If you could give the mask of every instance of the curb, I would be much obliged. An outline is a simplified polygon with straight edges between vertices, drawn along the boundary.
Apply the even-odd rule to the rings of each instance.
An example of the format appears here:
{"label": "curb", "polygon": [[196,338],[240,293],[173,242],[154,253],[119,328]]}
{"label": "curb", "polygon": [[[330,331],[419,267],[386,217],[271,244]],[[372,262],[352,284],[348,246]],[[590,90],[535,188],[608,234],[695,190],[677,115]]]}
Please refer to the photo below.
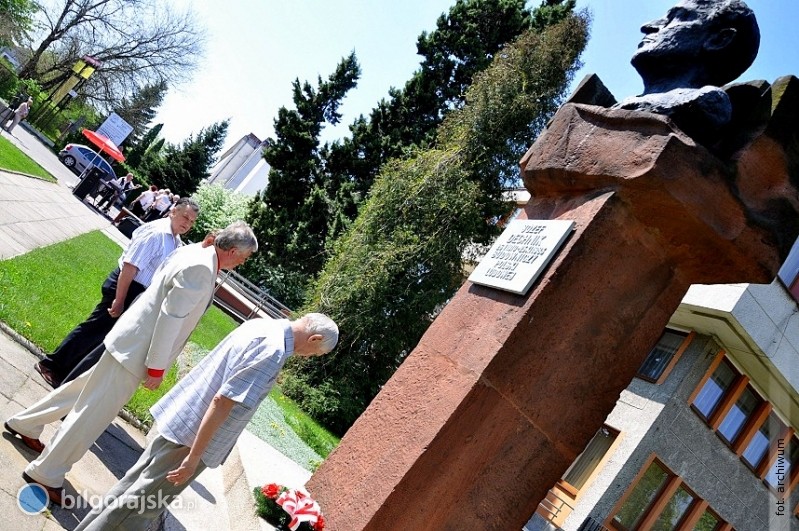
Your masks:
{"label": "curb", "polygon": [[45,356],[41,349],[35,344],[23,336],[7,325],[4,321],[0,321],[0,330],[8,335],[16,342],[20,344],[40,360],[42,360]]}

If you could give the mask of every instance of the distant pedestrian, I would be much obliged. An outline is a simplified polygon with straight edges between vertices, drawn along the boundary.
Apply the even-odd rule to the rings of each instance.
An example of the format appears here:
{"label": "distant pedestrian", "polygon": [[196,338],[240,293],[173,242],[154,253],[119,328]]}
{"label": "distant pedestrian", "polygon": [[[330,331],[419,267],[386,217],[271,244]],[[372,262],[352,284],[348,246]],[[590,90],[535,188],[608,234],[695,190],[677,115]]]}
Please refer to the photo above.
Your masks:
{"label": "distant pedestrian", "polygon": [[21,103],[14,112],[11,118],[11,123],[4,127],[9,133],[18,125],[20,121],[27,117],[30,111],[33,102],[33,98],[28,98],[28,100]]}
{"label": "distant pedestrian", "polygon": [[116,188],[108,184],[102,194],[102,198],[97,205],[105,214],[109,213],[109,209],[121,198],[123,203],[128,192],[141,187],[133,182],[134,177],[132,173],[128,173],[128,174],[115,180]]}
{"label": "distant pedestrian", "polygon": [[171,191],[167,187],[157,193],[155,200],[150,206],[145,215],[144,221],[151,221],[163,217],[168,213],[172,203],[171,199],[172,195]]}
{"label": "distant pedestrian", "polygon": [[144,216],[146,210],[152,205],[156,198],[156,194],[158,190],[157,186],[151,185],[149,189],[141,193],[133,202],[131,208],[132,213],[140,218]]}

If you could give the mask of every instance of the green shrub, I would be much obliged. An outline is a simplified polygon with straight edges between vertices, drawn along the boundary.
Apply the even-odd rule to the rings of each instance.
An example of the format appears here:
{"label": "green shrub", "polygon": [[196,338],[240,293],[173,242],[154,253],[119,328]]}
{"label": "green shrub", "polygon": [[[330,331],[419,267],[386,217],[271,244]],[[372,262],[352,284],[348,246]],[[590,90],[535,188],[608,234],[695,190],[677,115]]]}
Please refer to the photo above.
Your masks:
{"label": "green shrub", "polygon": [[192,229],[186,236],[189,241],[201,241],[208,232],[214,229],[221,229],[233,222],[245,218],[250,197],[224,188],[215,184],[202,184],[192,196],[200,206],[200,211],[197,219]]}

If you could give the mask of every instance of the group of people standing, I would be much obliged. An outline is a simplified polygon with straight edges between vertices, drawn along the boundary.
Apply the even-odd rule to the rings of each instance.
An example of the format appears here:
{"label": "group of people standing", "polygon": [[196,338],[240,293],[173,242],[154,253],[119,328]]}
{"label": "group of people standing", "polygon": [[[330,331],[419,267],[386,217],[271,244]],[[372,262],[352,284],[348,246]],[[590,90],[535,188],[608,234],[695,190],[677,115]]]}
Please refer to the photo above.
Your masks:
{"label": "group of people standing", "polygon": [[167,216],[170,210],[181,198],[179,195],[172,193],[170,189],[166,188],[159,190],[156,185],[151,185],[149,189],[144,191],[133,201],[131,211],[137,216],[146,222]]}
{"label": "group of people standing", "polygon": [[[131,212],[145,222],[151,221],[168,216],[172,208],[177,205],[181,198],[178,194],[173,194],[169,188],[159,189],[156,185],[152,185],[131,202]],[[111,206],[119,199],[124,203],[127,193],[142,186],[133,183],[133,175],[129,173],[115,180],[116,186],[107,186],[97,205],[103,212],[108,213]],[[118,221],[127,215],[120,213],[114,221]]]}
{"label": "group of people standing", "polygon": [[[138,227],[118,263],[101,287],[101,300],[87,319],[72,331],[52,354],[36,364],[35,369],[54,390],[32,405],[7,419],[3,427],[38,455],[22,472],[23,480],[45,490],[53,503],[62,504],[64,477],[103,432],[140,385],[151,390],[157,389],[207,308],[211,305],[218,271],[242,265],[259,245],[249,225],[239,220],[199,243],[183,246],[180,237],[191,229],[200,208],[191,198],[180,198],[166,216]],[[289,356],[316,356],[332,351],[338,339],[338,328],[328,316],[311,313],[293,321],[256,318],[239,326],[151,408],[158,433],[133,467],[76,529],[146,529],[202,470],[222,463],[271,387]],[[61,420],[61,425],[46,446],[39,440],[45,425]]]}

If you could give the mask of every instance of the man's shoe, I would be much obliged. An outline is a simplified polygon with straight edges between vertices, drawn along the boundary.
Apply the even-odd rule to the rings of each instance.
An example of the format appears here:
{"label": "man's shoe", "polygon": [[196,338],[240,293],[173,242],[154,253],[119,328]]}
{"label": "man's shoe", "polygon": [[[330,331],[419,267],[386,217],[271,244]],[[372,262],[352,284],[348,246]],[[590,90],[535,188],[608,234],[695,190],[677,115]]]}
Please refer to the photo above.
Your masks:
{"label": "man's shoe", "polygon": [[19,437],[26,446],[33,451],[38,454],[39,454],[44,450],[45,446],[39,439],[34,439],[26,436],[18,432],[9,426],[8,422],[5,422],[4,425],[5,430],[15,436]]}
{"label": "man's shoe", "polygon": [[55,389],[61,384],[61,379],[56,376],[53,371],[45,366],[41,362],[37,362],[34,366],[35,370],[38,372],[48,385]]}
{"label": "man's shoe", "polygon": [[39,485],[41,487],[46,491],[51,502],[57,505],[61,506],[63,503],[63,488],[56,488],[45,485],[37,481],[30,477],[27,473],[23,472],[22,477],[27,483]]}

